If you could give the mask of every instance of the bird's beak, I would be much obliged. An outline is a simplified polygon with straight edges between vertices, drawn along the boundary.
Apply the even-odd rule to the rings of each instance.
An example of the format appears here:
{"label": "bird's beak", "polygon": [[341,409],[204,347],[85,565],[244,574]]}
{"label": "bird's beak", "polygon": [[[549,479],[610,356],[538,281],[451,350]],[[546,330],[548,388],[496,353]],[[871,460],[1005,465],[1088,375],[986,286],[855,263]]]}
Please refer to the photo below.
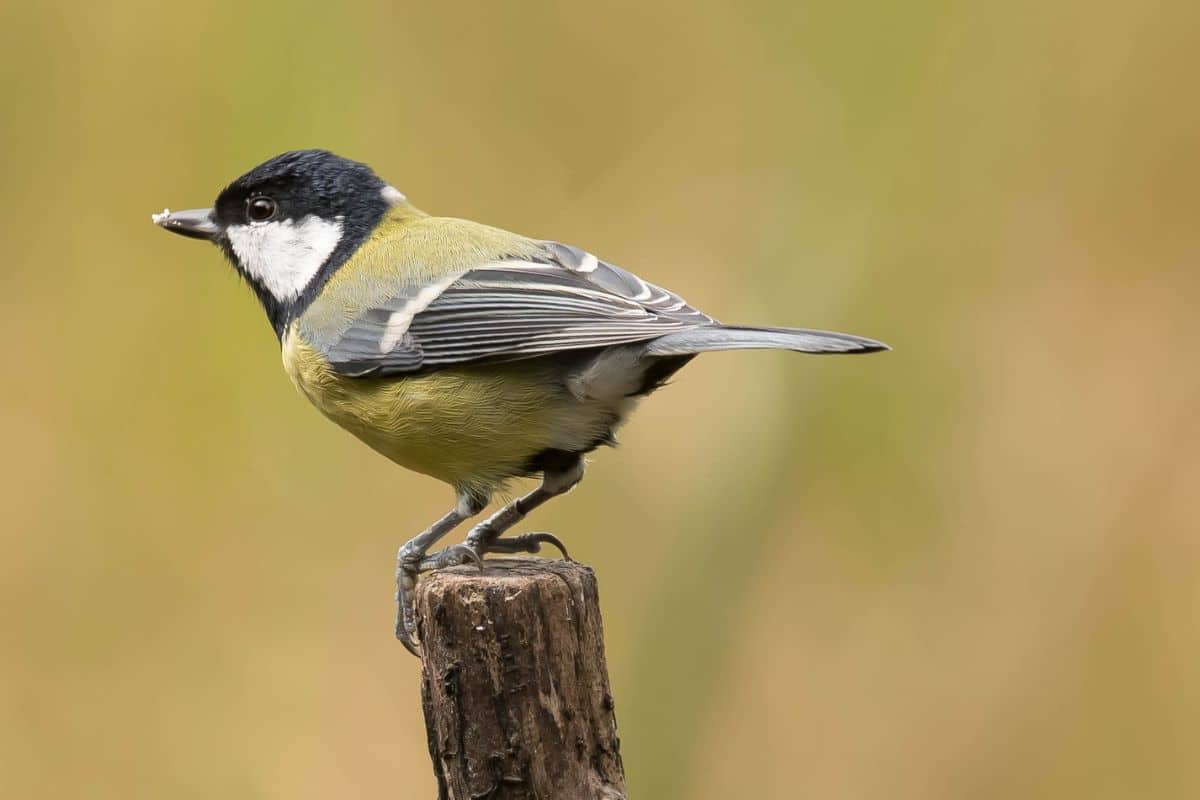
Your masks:
{"label": "bird's beak", "polygon": [[166,230],[192,238],[215,240],[221,232],[221,228],[215,221],[212,209],[196,209],[173,212],[165,208],[162,213],[152,215],[153,222]]}

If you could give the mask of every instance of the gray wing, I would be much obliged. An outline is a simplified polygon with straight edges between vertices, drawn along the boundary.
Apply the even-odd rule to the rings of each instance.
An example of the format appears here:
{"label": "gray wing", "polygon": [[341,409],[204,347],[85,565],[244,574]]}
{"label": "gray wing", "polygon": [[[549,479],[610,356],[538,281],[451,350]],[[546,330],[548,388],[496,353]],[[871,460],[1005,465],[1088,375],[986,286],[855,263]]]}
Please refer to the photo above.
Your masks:
{"label": "gray wing", "polygon": [[426,284],[402,287],[393,298],[359,316],[325,354],[336,371],[347,376],[384,376],[419,372],[474,362],[531,358],[558,352],[649,340],[668,334],[713,324],[713,319],[689,306],[683,299],[577,248],[547,241],[538,255],[525,259],[500,260]]}

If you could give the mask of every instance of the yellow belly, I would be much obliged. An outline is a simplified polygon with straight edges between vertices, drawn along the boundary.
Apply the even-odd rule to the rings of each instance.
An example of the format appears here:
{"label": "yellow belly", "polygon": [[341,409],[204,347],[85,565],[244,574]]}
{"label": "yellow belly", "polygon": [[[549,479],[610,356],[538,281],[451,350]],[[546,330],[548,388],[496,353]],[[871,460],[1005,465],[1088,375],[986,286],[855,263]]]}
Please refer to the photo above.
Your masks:
{"label": "yellow belly", "polygon": [[297,388],[326,416],[393,461],[405,467],[439,479],[463,489],[491,491],[508,478],[524,473],[529,458],[546,448],[561,445],[556,442],[579,414],[571,412],[573,404],[549,383],[534,360],[490,367],[468,366],[405,378],[352,378],[340,376],[292,330],[283,341],[283,365]]}

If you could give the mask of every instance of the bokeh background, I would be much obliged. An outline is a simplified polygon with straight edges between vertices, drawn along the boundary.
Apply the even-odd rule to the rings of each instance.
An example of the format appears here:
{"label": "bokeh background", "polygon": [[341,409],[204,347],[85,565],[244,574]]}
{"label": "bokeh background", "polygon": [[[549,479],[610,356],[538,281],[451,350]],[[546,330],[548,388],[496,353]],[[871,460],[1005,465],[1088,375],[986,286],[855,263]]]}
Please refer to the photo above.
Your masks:
{"label": "bokeh background", "polygon": [[369,162],[423,208],[580,244],[676,290],[722,319],[842,329],[890,341],[896,351],[872,358],[803,358],[773,352],[702,357],[625,428],[621,450],[597,453],[581,490],[539,512],[533,527],[556,530],[598,572],[629,787],[634,798],[1183,798],[1200,796],[1200,459],[1199,278],[1200,20],[1196,4],[918,2],[260,3],[192,2],[6,3],[0,9],[0,453],[0,796],[7,798],[228,798],[431,797],[434,792],[418,704],[418,665],[390,638],[392,558],[397,544],[448,507],[447,488],[394,467],[322,419],[290,387],[262,312],[213,249],[153,229],[151,211],[205,204],[234,176],[280,150],[320,145]]}

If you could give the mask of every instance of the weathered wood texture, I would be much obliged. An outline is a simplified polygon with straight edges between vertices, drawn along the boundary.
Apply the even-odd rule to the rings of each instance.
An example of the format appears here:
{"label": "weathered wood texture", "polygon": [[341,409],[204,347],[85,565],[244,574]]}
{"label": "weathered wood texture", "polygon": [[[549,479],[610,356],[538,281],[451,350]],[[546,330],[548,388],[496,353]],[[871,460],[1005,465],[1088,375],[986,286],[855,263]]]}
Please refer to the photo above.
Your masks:
{"label": "weathered wood texture", "polygon": [[462,567],[426,575],[418,586],[416,602],[420,638],[423,645],[422,695],[431,757],[442,800],[625,800],[624,778],[604,652],[596,582],[591,569],[573,562],[517,558],[488,560],[484,571]]}

